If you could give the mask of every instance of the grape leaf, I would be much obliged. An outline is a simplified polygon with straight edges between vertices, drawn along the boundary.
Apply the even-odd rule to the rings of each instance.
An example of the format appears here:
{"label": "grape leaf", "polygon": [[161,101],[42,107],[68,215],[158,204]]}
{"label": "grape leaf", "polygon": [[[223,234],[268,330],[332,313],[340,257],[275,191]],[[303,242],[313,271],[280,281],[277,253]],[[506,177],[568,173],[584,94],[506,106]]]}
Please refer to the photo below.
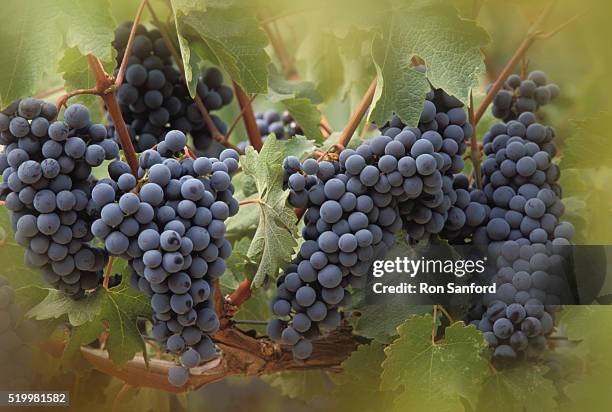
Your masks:
{"label": "grape leaf", "polygon": [[[421,0],[413,2],[395,2],[380,27],[382,31],[372,44],[372,55],[376,66],[378,83],[375,98],[375,106],[369,118],[380,125],[385,123],[395,111],[406,124],[413,126],[417,125],[425,95],[429,88],[428,80],[435,88],[441,88],[467,104],[470,90],[478,86],[479,77],[485,70],[481,48],[490,41],[487,33],[473,22],[459,18],[456,10],[445,1],[439,0]],[[425,75],[411,68],[411,59],[416,56],[422,58],[428,67]]]}
{"label": "grape leaf", "polygon": [[3,12],[0,18],[0,36],[3,46],[0,56],[0,64],[3,68],[0,74],[0,106],[4,106],[16,99],[33,93],[39,87],[44,75],[52,72],[64,46],[77,48],[83,54],[94,53],[103,61],[112,61],[111,43],[114,37],[113,31],[115,24],[110,12],[109,0],[94,0],[86,2],[74,0],[25,0],[17,2],[9,2],[3,5]]}
{"label": "grape leaf", "polygon": [[380,391],[381,374],[383,370],[381,365],[385,358],[382,344],[372,343],[368,345],[361,345],[342,364],[342,373],[329,376],[338,385],[333,389],[331,397],[337,410],[356,410],[379,411],[389,411],[392,405],[392,391]]}
{"label": "grape leaf", "polygon": [[303,136],[297,135],[286,141],[282,141],[284,157],[290,156],[294,156],[301,160],[305,155],[310,154],[316,149],[316,147],[313,140],[309,140]]}
{"label": "grape leaf", "polygon": [[415,305],[411,305],[404,303],[390,303],[382,305],[371,304],[367,305],[363,300],[353,308],[360,312],[360,316],[353,319],[354,334],[374,339],[379,342],[384,343],[390,343],[397,334],[397,327],[412,315],[425,313],[431,311],[432,306]]}
{"label": "grape leaf", "polygon": [[[95,78],[90,69],[87,58],[75,46],[65,50],[63,55],[58,64],[58,72],[61,73],[64,80],[65,90],[87,89],[95,87]],[[72,97],[70,101],[72,103],[78,102],[86,105],[92,114],[92,120],[103,122],[105,114],[101,110],[98,96],[84,94]],[[103,62],[103,66],[107,72],[113,72],[114,60],[107,62]],[[96,168],[101,169],[105,172],[106,168]]]}
{"label": "grape leaf", "polygon": [[486,346],[481,332],[477,331],[474,326],[466,326],[461,322],[457,322],[446,328],[444,338],[432,344],[431,334],[434,320],[431,315],[413,316],[398,328],[399,338],[385,349],[386,358],[383,364],[381,388],[393,390],[403,387],[401,394],[395,399],[395,410],[424,410],[447,411],[463,410],[460,397],[473,401],[476,400],[488,368],[488,361],[481,355]]}
{"label": "grape leaf", "polygon": [[198,58],[217,63],[229,74],[231,78],[243,87],[247,93],[267,93],[267,67],[270,60],[264,49],[267,43],[267,39],[260,27],[251,4],[239,0],[207,1],[205,8],[201,2],[172,0],[172,4],[177,28],[183,61],[188,81],[192,81],[188,74],[195,63],[188,49],[193,42],[203,42],[198,53]]}
{"label": "grape leaf", "polygon": [[305,98],[297,98],[295,99],[288,99],[281,102],[289,112],[303,131],[304,135],[312,139],[318,143],[322,143],[324,139],[319,127],[321,117],[321,113],[311,101]]}
{"label": "grape leaf", "polygon": [[99,310],[96,316],[90,321],[79,326],[73,333],[64,352],[64,360],[67,365],[73,362],[78,356],[80,346],[89,344],[98,339],[102,332],[107,331],[108,335],[106,346],[110,359],[119,366],[133,358],[136,353],[144,351],[145,345],[137,327],[137,320],[141,318],[151,318],[151,309],[148,297],[130,287],[128,277],[124,275],[122,284],[114,288],[107,290],[103,289],[99,291]]}
{"label": "grape leaf", "polygon": [[280,102],[300,126],[306,136],[315,140],[316,142],[321,143],[324,139],[319,128],[321,114],[315,105],[321,102],[321,97],[315,89],[314,83],[305,81],[285,80],[274,66],[270,64],[268,86],[269,88],[268,99],[273,102]]}
{"label": "grape leaf", "polygon": [[247,254],[252,261],[259,262],[259,267],[253,278],[253,288],[262,286],[267,277],[276,278],[281,267],[290,260],[297,245],[296,217],[294,211],[286,203],[290,190],[283,190],[283,170],[282,166],[283,152],[282,146],[274,136],[270,135],[259,153],[251,147],[247,147],[245,156],[241,156],[241,163],[244,173],[252,177],[255,181],[258,190],[259,200],[255,205],[250,205],[245,207],[259,207],[259,224],[254,236]]}
{"label": "grape leaf", "polygon": [[543,376],[547,369],[536,365],[522,364],[518,367],[492,372],[484,381],[477,405],[476,411],[489,411],[494,410],[502,412],[510,412],[518,410],[529,411],[543,411],[554,410],[556,403],[554,398],[558,394],[552,382]]}
{"label": "grape leaf", "polygon": [[67,316],[71,325],[76,326],[80,326],[86,323],[91,322],[99,315],[104,297],[104,293],[97,291],[79,300],[74,300],[69,296],[62,292],[54,289],[49,289],[46,298],[27,313],[28,317],[39,320],[55,319]]}

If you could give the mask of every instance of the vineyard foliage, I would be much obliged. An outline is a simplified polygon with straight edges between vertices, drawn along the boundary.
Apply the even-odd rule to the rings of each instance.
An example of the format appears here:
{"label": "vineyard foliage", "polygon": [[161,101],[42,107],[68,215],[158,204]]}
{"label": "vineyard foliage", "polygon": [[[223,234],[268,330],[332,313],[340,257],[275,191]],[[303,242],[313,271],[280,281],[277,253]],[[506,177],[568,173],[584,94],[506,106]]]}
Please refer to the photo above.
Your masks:
{"label": "vineyard foliage", "polygon": [[[232,293],[244,278],[252,281],[252,296],[234,313],[234,319],[271,320],[270,302],[279,276],[300,247],[302,225],[287,200],[291,191],[283,187],[283,158],[324,151],[336,142],[372,81],[377,80],[373,103],[348,147],[354,147],[366,137],[369,123],[384,124],[395,113],[406,125],[417,126],[430,84],[458,98],[467,108],[472,100],[477,108],[490,84],[527,34],[528,28],[548,3],[527,1],[507,2],[492,0],[333,1],[150,0],[155,16],[145,7],[141,23],[175,36],[189,92],[194,96],[201,70],[214,64],[250,96],[256,94],[255,110],[288,110],[305,134],[285,141],[269,136],[260,152],[248,146],[240,161],[241,170],[233,177],[234,197],[243,203],[238,214],[228,219],[226,237],[234,247],[220,284],[222,297]],[[511,369],[498,370],[490,366],[491,354],[480,331],[455,319],[451,321],[434,308],[392,302],[383,306],[370,303],[356,293],[348,322],[360,345],[334,370],[285,371],[263,378],[279,393],[308,403],[321,398],[333,410],[434,410],[438,411],[485,410],[605,410],[612,401],[608,385],[612,382],[612,310],[604,305],[565,307],[555,337],[556,350],[537,363],[524,362]],[[566,218],[576,227],[575,244],[604,245],[612,242],[612,222],[610,218],[612,163],[609,126],[612,122],[610,27],[608,18],[612,10],[607,2],[561,0],[543,25],[545,31],[571,19],[572,23],[550,39],[535,40],[522,63],[544,70],[565,90],[560,99],[543,110],[545,121],[556,129]],[[129,265],[117,258],[112,271],[124,276],[119,287],[101,289],[77,302],[42,283],[38,271],[23,264],[23,249],[13,238],[8,210],[0,208],[0,275],[7,278],[27,316],[37,323],[41,341],[53,336],[68,342],[58,361],[42,352],[33,358],[46,382],[65,384],[76,373],[82,381],[74,397],[94,411],[106,408],[87,402],[85,387],[110,403],[122,389],[118,382],[101,379],[81,356],[80,346],[98,344],[101,334],[110,359],[121,366],[143,351],[146,360],[159,354],[144,342],[138,325],[151,316],[149,298],[129,286]],[[95,54],[110,74],[116,66],[116,52],[112,46],[116,26],[134,17],[139,1],[95,0],[8,0],[0,17],[0,108],[22,97],[41,95],[53,103],[65,92],[96,86],[86,55]],[[131,389],[122,407],[157,410],[199,403],[195,393],[175,398],[149,389]],[[69,100],[86,105],[99,123],[107,120],[98,96],[80,95]],[[218,113],[228,125],[241,112],[235,100]],[[488,110],[475,132],[479,139],[494,121]],[[241,122],[232,133],[231,143],[246,141],[246,131]],[[324,114],[334,132],[325,140],[318,123]],[[610,303],[612,283],[605,282],[601,303]],[[280,49],[271,43],[271,34],[286,41]],[[427,64],[426,73],[410,68],[420,62]],[[266,327],[252,326],[262,336]],[[95,176],[105,178],[105,168]],[[466,159],[466,175],[472,167]],[[399,248],[414,247],[400,242]]]}

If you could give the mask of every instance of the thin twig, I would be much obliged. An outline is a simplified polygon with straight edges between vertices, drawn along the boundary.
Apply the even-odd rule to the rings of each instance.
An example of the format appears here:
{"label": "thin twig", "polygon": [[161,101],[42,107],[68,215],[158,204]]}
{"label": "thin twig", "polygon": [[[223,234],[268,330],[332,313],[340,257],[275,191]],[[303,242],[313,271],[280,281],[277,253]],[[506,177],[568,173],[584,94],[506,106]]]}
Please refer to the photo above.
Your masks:
{"label": "thin twig", "polygon": [[449,321],[451,324],[454,323],[453,317],[450,314],[442,305],[437,305],[438,308],[444,315]]}
{"label": "thin twig", "polygon": [[255,117],[250,100],[240,85],[235,82],[233,82],[235,92],[240,108],[244,112],[242,117],[250,143],[256,151],[260,151],[263,146],[262,139],[258,129]]}
{"label": "thin twig", "polygon": [[436,344],[435,341],[437,333],[437,313],[438,305],[434,305],[433,308],[433,324],[431,334],[431,341],[433,346],[437,345]]}
{"label": "thin twig", "polygon": [[376,89],[377,81],[378,80],[374,79],[351,117],[346,127],[342,131],[341,135],[338,142],[342,146],[346,147],[358,126],[367,112],[373,100],[374,94]]}
{"label": "thin twig", "polygon": [[530,47],[537,38],[538,32],[538,28],[550,14],[555,1],[552,1],[545,7],[528,31],[526,36],[505,66],[488,92],[475,113],[474,120],[474,125],[477,125],[495,96],[502,87],[505,82]]}
{"label": "thin twig", "polygon": [[572,23],[585,15],[592,10],[588,9],[576,15],[575,15],[566,21],[550,31],[538,34],[536,36],[537,39],[548,39],[552,37],[568,26]]}
{"label": "thin twig", "polygon": [[248,324],[257,325],[267,325],[268,323],[268,321],[264,320],[235,320],[235,319],[231,321],[235,324],[241,324],[250,325]]}
{"label": "thin twig", "polygon": [[474,174],[476,177],[477,186],[480,190],[483,187],[482,182],[482,177],[480,164],[481,154],[480,148],[477,139],[476,125],[474,111],[474,106],[473,95],[470,91],[470,104],[468,110],[469,120],[473,130],[470,139],[470,156],[473,167]]}
{"label": "thin twig", "polygon": [[257,198],[253,199],[249,199],[241,201],[239,203],[240,206],[250,204],[256,204],[261,203],[261,199],[260,198]]}
{"label": "thin twig", "polygon": [[289,56],[283,43],[279,38],[280,37],[276,35],[268,24],[261,24],[261,26],[268,37],[273,48],[275,53],[280,61],[282,68],[285,77],[291,80],[295,80],[298,75],[292,60]]}
{"label": "thin twig", "polygon": [[109,287],[109,282],[112,271],[113,265],[115,260],[115,256],[110,256],[109,259],[106,269],[104,273],[103,286],[106,289],[110,288]]}
{"label": "thin twig", "polygon": [[56,104],[57,112],[59,113],[62,108],[66,106],[67,100],[74,96],[86,94],[98,94],[98,89],[96,88],[91,88],[87,89],[78,89],[67,93],[61,96],[58,100]]}
{"label": "thin twig", "polygon": [[123,57],[115,82],[115,86],[118,87],[123,83],[123,79],[128,65],[129,56],[130,56],[133,43],[140,20],[145,6],[148,2],[148,0],[142,0],[137,10],[137,12],[132,25],[130,33],[124,53]]}
{"label": "thin twig", "polygon": [[[226,134],[225,135],[225,139],[228,140],[233,132],[237,125],[244,115],[245,111],[249,108],[245,106],[234,120],[230,126]],[[257,96],[255,93],[249,100],[249,103],[252,105],[253,102]]]}

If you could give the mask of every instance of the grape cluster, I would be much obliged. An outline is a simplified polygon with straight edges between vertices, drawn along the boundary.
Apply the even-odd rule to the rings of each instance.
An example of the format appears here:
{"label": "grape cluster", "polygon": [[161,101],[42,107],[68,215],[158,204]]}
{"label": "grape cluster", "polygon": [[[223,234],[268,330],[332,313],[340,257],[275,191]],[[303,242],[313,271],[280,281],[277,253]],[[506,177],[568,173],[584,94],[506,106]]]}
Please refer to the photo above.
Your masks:
{"label": "grape cluster", "polygon": [[347,150],[341,153],[339,161],[318,161],[309,158],[302,163],[295,157],[286,158],[284,164],[285,174],[290,192],[289,203],[295,207],[307,207],[304,217],[305,225],[301,234],[305,240],[292,264],[288,266],[278,281],[277,296],[272,303],[273,313],[280,318],[273,320],[268,324],[268,333],[271,338],[293,347],[293,354],[296,359],[305,359],[311,356],[313,339],[322,331],[336,328],[340,323],[341,317],[338,308],[350,302],[349,287],[363,287],[372,261],[394,243],[394,233],[402,228],[395,200],[391,194],[378,192],[376,185],[380,171],[374,166],[366,165],[366,160],[356,152]]}
{"label": "grape cluster", "polygon": [[[125,75],[125,81],[117,91],[117,99],[137,153],[149,149],[161,141],[166,133],[171,130],[178,130],[192,135],[195,147],[203,151],[209,149],[213,142],[211,135],[197,106],[191,96],[179,71],[173,66],[170,52],[158,29],[148,30],[144,26],[138,25]],[[197,82],[197,92],[209,112],[218,110],[232,101],[233,93],[231,88],[223,84],[223,75],[217,68],[208,68]],[[129,36],[132,23],[127,21],[116,29],[113,45],[118,52],[117,63],[121,64]],[[227,126],[219,117],[211,114],[211,118],[221,133],[225,133]],[[217,149],[217,154],[222,150]]]}
{"label": "grape cluster", "polygon": [[547,77],[545,73],[541,71],[532,71],[524,81],[520,76],[514,74],[508,77],[502,88],[493,99],[492,114],[497,118],[508,121],[517,119],[520,114],[526,112],[536,112],[539,107],[547,104],[558,97],[560,90],[556,84],[552,83],[547,84]]}
{"label": "grape cluster", "polygon": [[[255,115],[258,130],[263,142],[265,142],[267,135],[274,133],[278,140],[286,140],[297,135],[303,135],[303,131],[288,111],[284,111],[282,114],[274,110],[268,110],[264,112],[256,112]],[[248,140],[238,143],[239,148],[244,151],[249,144]]]}
{"label": "grape cluster", "polygon": [[399,183],[398,173],[407,178],[397,190],[400,212],[409,239],[418,240],[443,232],[454,233],[463,227],[465,223],[464,208],[473,203],[464,191],[457,192],[454,185],[455,175],[461,172],[464,167],[463,155],[467,147],[466,142],[473,134],[473,128],[468,121],[463,105],[459,100],[439,89],[432,89],[427,95],[417,127],[407,127],[395,115],[382,130],[387,137],[380,137],[376,139],[386,140],[393,138],[402,142],[405,148],[395,145],[401,158],[397,165],[386,157],[379,160],[388,179],[393,179]]}
{"label": "grape cluster", "polygon": [[[497,294],[485,296],[481,305],[475,307],[470,315],[474,324],[485,333],[486,339],[495,350],[494,359],[535,358],[546,348],[546,336],[552,332],[554,325],[554,312],[558,310],[565,282],[563,268],[565,247],[570,246],[574,230],[571,224],[560,220],[564,212],[561,189],[557,182],[560,176],[560,168],[552,161],[558,150],[553,141],[555,134],[553,129],[538,122],[535,113],[521,109],[517,119],[492,125],[483,138],[484,151],[487,156],[481,167],[484,190],[472,189],[470,194],[484,209],[479,211],[477,218],[483,222],[473,230],[472,243],[487,246],[489,254],[494,260],[497,270],[492,280],[497,286]],[[532,72],[529,80],[544,88],[546,76],[541,72]],[[466,220],[471,219],[471,212],[465,209]],[[461,184],[464,189],[466,185],[464,179]],[[507,91],[499,91],[503,96]]]}
{"label": "grape cluster", "polygon": [[54,105],[30,98],[14,103],[0,115],[1,143],[6,147],[0,158],[3,181],[0,185],[0,197],[11,212],[11,219],[16,241],[26,247],[25,260],[29,265],[40,268],[44,279],[58,289],[77,298],[83,296],[85,291],[96,287],[99,283],[107,257],[104,250],[93,247],[88,243],[94,238],[91,232],[90,202],[91,188],[95,181],[91,173],[92,168],[118,156],[119,149],[116,143],[107,137],[107,130],[102,124],[92,124],[87,108],[78,104],[71,105],[65,110],[64,121],[54,121],[57,113]]}
{"label": "grape cluster", "polygon": [[0,387],[4,390],[25,390],[31,388],[32,380],[32,347],[34,334],[34,326],[31,321],[24,319],[21,308],[15,301],[15,292],[9,285],[5,278],[0,277],[0,354]]}
{"label": "grape cluster", "polygon": [[154,313],[152,335],[172,354],[180,358],[180,364],[170,369],[169,380],[173,385],[182,386],[188,380],[189,369],[216,356],[216,348],[209,336],[219,328],[219,321],[212,306],[211,281],[220,277],[225,272],[225,260],[231,254],[231,245],[224,237],[226,228],[224,221],[237,213],[239,205],[234,195],[230,176],[239,168],[237,152],[229,149],[222,152],[219,159],[202,157],[193,159],[184,155],[187,137],[181,131],[173,130],[168,132],[155,149],[146,150],[140,157],[139,180],[131,174],[128,165],[119,161],[109,167],[110,179],[100,181],[92,191],[93,201],[98,209],[100,218],[94,222],[92,229],[97,236],[103,239],[109,254],[126,258],[133,270],[132,285],[150,296]]}

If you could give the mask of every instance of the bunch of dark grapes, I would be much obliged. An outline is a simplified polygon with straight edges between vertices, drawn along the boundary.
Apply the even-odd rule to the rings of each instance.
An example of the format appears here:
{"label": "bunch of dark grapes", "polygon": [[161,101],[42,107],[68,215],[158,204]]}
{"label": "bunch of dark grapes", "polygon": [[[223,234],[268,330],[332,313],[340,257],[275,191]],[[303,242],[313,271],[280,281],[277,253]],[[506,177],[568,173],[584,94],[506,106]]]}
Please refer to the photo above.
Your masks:
{"label": "bunch of dark grapes", "polygon": [[[496,272],[492,280],[497,285],[497,293],[484,296],[482,303],[474,307],[470,314],[473,323],[484,332],[488,342],[495,349],[494,356],[497,360],[538,357],[546,347],[546,338],[553,330],[555,313],[559,308],[567,286],[564,270],[566,247],[570,246],[574,230],[571,224],[560,220],[564,212],[561,189],[557,182],[560,176],[560,168],[552,161],[557,152],[553,141],[555,134],[553,129],[538,122],[535,113],[521,109],[517,119],[492,125],[483,138],[484,151],[487,156],[481,167],[484,185],[483,190],[473,189],[470,195],[485,206],[484,221],[473,232],[472,243],[487,246],[489,255],[495,263]],[[540,71],[531,73],[529,82],[545,88],[545,75]],[[466,209],[466,220],[475,217]],[[478,219],[484,217],[479,210]]]}
{"label": "bunch of dark grapes", "polygon": [[187,381],[190,369],[216,356],[216,348],[209,336],[219,328],[219,321],[213,307],[211,281],[220,277],[225,272],[225,260],[231,254],[231,245],[224,237],[226,229],[225,220],[238,212],[239,204],[233,196],[233,189],[230,176],[239,168],[237,152],[229,149],[222,152],[219,159],[202,157],[193,159],[184,155],[187,138],[181,131],[169,131],[155,149],[146,150],[140,157],[139,181],[131,174],[128,165],[119,161],[109,167],[110,179],[100,181],[92,192],[93,201],[99,210],[100,218],[94,222],[92,229],[97,236],[103,239],[110,254],[126,258],[133,270],[132,285],[150,296],[154,313],[152,335],[180,360],[180,364],[170,369],[168,378],[171,384],[182,387]]}
{"label": "bunch of dark grapes", "polygon": [[[195,147],[199,150],[205,151],[214,146],[218,154],[222,149],[220,145],[215,146],[211,135],[197,106],[191,97],[179,71],[172,63],[171,55],[158,29],[148,30],[143,26],[139,25],[133,42],[132,53],[129,58],[124,82],[117,91],[117,99],[137,152],[149,149],[161,141],[166,133],[171,130],[178,130],[192,135]],[[209,112],[218,110],[232,101],[233,93],[231,88],[223,84],[223,75],[217,68],[208,68],[197,82],[197,92]],[[127,21],[116,30],[113,45],[118,53],[116,64],[121,65],[132,23]],[[221,119],[211,113],[211,118],[221,133],[226,133],[227,126]]]}
{"label": "bunch of dark grapes", "polygon": [[465,222],[465,216],[462,209],[473,202],[463,191],[456,192],[454,185],[455,175],[461,172],[464,167],[463,155],[467,147],[466,142],[473,134],[473,128],[468,121],[463,105],[459,100],[439,89],[432,89],[427,95],[417,128],[407,127],[395,115],[383,129],[384,135],[377,140],[400,139],[405,148],[401,160],[395,169],[395,162],[386,162],[387,158],[378,160],[384,162],[385,171],[391,177],[398,172],[407,178],[403,183],[403,193],[398,192],[399,208],[409,240],[418,240],[443,232],[452,233],[463,227]]}
{"label": "bunch of dark grapes", "polygon": [[274,133],[278,140],[286,140],[296,135],[302,135],[303,131],[288,111],[284,111],[282,114],[273,110],[267,110],[269,111],[255,113],[256,121],[260,135],[265,136]]}
{"label": "bunch of dark grapes", "polygon": [[[257,125],[259,133],[262,137],[262,141],[265,142],[267,136],[273,133],[280,140],[286,140],[298,135],[303,135],[303,131],[288,111],[284,111],[282,114],[274,110],[269,110],[264,112],[256,112],[255,115]],[[243,152],[249,144],[248,140],[239,143],[238,146]]]}
{"label": "bunch of dark grapes", "polygon": [[34,342],[34,326],[30,320],[24,319],[21,308],[15,301],[15,292],[9,285],[5,278],[0,277],[0,354],[0,387],[4,390],[25,390],[31,388],[33,379],[32,354],[31,346]]}
{"label": "bunch of dark grapes", "polygon": [[0,115],[1,142],[5,147],[0,159],[3,181],[0,185],[0,197],[11,212],[11,219],[16,241],[26,247],[25,260],[31,266],[40,268],[44,279],[56,288],[76,298],[83,296],[85,291],[96,287],[99,283],[107,257],[104,250],[92,247],[89,243],[93,238],[90,228],[92,221],[90,211],[91,188],[95,182],[91,169],[118,156],[119,149],[116,143],[107,137],[107,130],[102,124],[92,124],[87,108],[78,104],[71,105],[65,110],[64,121],[53,121],[58,113],[53,105],[30,98],[14,103]]}
{"label": "bunch of dark grapes", "polygon": [[493,100],[492,113],[494,117],[507,121],[517,119],[520,114],[526,112],[536,112],[538,108],[547,104],[558,97],[560,90],[556,84],[552,83],[547,84],[547,77],[545,73],[541,71],[532,71],[524,81],[520,76],[514,74],[508,77],[501,90],[498,92]]}
{"label": "bunch of dark grapes", "polygon": [[268,324],[268,333],[271,338],[292,347],[295,359],[307,359],[312,353],[312,340],[324,330],[334,329],[340,324],[341,318],[338,308],[350,303],[349,287],[363,287],[372,261],[393,244],[395,232],[402,228],[395,200],[392,195],[378,191],[377,183],[380,172],[375,165],[366,165],[366,160],[354,151],[342,152],[339,161],[318,161],[309,158],[302,163],[295,157],[286,158],[284,164],[287,185],[291,189],[289,203],[295,207],[307,207],[304,217],[305,223],[302,234],[305,240],[292,264],[287,267],[277,284],[277,296],[272,303],[273,313],[280,318],[273,320]]}

